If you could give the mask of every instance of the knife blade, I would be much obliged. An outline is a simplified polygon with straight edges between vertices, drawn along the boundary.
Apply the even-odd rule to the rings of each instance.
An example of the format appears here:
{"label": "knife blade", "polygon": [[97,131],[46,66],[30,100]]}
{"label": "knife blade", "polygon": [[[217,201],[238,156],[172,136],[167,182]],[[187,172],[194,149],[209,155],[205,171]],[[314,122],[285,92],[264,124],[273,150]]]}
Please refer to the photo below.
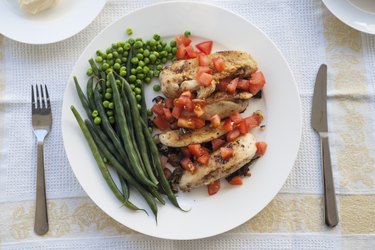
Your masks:
{"label": "knife blade", "polygon": [[330,227],[335,227],[338,223],[338,216],[335,193],[334,184],[330,154],[329,146],[328,133],[327,110],[327,65],[322,64],[319,69],[316,79],[313,97],[311,124],[314,130],[319,134],[321,143],[322,164],[323,172],[324,205],[325,217],[325,223]]}

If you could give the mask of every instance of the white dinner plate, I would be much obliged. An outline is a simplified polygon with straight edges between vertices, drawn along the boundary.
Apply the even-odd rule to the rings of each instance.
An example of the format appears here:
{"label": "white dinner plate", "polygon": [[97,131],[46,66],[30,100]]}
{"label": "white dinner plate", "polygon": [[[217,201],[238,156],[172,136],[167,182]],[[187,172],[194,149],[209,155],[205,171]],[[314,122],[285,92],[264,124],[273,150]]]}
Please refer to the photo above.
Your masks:
{"label": "white dinner plate", "polygon": [[[81,185],[93,201],[110,216],[122,224],[141,233],[161,238],[174,239],[194,239],[208,237],[222,233],[240,225],[254,216],[266,206],[278,192],[286,180],[296,158],[301,136],[301,111],[299,95],[292,73],[280,51],[268,37],[253,25],[241,17],[224,9],[212,5],[187,2],[166,2],[142,8],[119,19],[104,30],[89,44],[76,63],[66,89],[62,111],[62,128],[65,150],[72,168]],[[265,113],[267,125],[265,131],[255,129],[254,133],[258,140],[266,141],[269,145],[266,155],[253,165],[251,178],[245,178],[243,186],[230,186],[223,179],[221,189],[216,195],[208,196],[206,187],[199,188],[187,193],[178,193],[178,200],[182,207],[192,209],[188,212],[184,212],[174,207],[168,202],[165,206],[160,205],[157,224],[152,215],[148,216],[141,212],[133,212],[123,207],[111,192],[100,173],[84,137],[70,109],[71,104],[77,107],[81,115],[85,114],[77,96],[72,77],[77,76],[84,90],[87,79],[85,73],[88,66],[87,60],[95,55],[97,49],[106,50],[112,43],[129,38],[124,32],[125,27],[132,27],[134,31],[133,37],[151,38],[154,33],[158,33],[164,37],[170,39],[188,30],[193,33],[193,42],[209,39],[214,41],[214,51],[222,49],[243,50],[252,54],[257,60],[261,69],[264,73],[267,81],[262,100],[253,100],[247,109],[246,115],[260,109]],[[151,106],[151,100],[156,94],[149,85],[146,91],[148,108]],[[135,204],[147,208],[147,204],[135,193],[131,199]]]}
{"label": "white dinner plate", "polygon": [[367,33],[371,34],[375,34],[375,0],[322,0],[326,6],[332,13],[334,15],[343,22],[349,26],[357,30]]}
{"label": "white dinner plate", "polygon": [[0,33],[9,38],[21,42],[31,44],[47,44],[57,42],[69,38],[82,30],[91,23],[104,7],[106,0],[59,0],[56,5],[46,10],[35,15],[30,14],[21,10],[18,4],[18,0],[2,0],[0,3],[0,14],[1,18],[0,25]]}

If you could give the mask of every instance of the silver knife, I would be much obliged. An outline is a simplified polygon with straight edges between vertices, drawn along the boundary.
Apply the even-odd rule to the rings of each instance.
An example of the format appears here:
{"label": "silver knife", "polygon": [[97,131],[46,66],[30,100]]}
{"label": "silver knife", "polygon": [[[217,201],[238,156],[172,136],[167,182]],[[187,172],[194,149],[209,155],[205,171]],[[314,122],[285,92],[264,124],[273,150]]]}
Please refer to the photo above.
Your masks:
{"label": "silver knife", "polygon": [[325,216],[325,223],[330,227],[335,227],[338,223],[338,216],[335,193],[331,162],[329,146],[328,134],[327,111],[327,65],[322,64],[319,69],[316,80],[315,85],[313,99],[312,112],[312,116],[311,123],[314,130],[319,134],[321,143],[321,147],[323,166],[323,178],[324,194]]}

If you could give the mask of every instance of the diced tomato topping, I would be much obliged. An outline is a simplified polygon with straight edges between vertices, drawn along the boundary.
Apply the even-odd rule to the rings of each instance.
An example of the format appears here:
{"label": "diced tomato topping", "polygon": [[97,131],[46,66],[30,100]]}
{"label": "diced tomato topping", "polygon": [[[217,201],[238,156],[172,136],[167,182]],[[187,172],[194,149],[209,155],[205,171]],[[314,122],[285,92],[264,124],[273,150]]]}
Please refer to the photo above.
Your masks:
{"label": "diced tomato topping", "polygon": [[189,146],[188,144],[188,149],[190,153],[196,157],[200,157],[201,155],[201,145],[199,144],[190,144]]}
{"label": "diced tomato topping", "polygon": [[164,115],[163,104],[161,103],[156,103],[156,105],[155,103],[151,109],[152,112],[159,115]]}
{"label": "diced tomato topping", "polygon": [[212,70],[207,66],[200,66],[198,67],[198,71],[197,75],[202,74],[200,73],[205,73],[212,74]]}
{"label": "diced tomato topping", "polygon": [[228,142],[232,142],[237,139],[240,135],[240,133],[239,129],[235,129],[231,131],[226,134],[226,139]]}
{"label": "diced tomato topping", "polygon": [[205,112],[204,108],[206,103],[203,99],[193,99],[192,101],[194,108],[193,110],[195,114],[199,117],[202,116]]}
{"label": "diced tomato topping", "polygon": [[186,51],[186,48],[182,43],[177,49],[176,53],[176,57],[179,61],[180,60],[185,58]]}
{"label": "diced tomato topping", "polygon": [[169,128],[169,124],[167,120],[162,116],[161,115],[157,115],[153,120],[153,122],[157,127],[159,130],[163,131]]}
{"label": "diced tomato topping", "polygon": [[195,45],[199,50],[207,55],[209,55],[211,53],[213,42],[211,41],[204,41],[206,42],[202,42],[196,45]]}
{"label": "diced tomato topping", "polygon": [[185,49],[188,57],[191,58],[195,58],[197,55],[197,53],[191,45],[187,45]]}
{"label": "diced tomato topping", "polygon": [[176,118],[177,119],[180,117],[183,111],[183,107],[179,106],[174,106],[174,107],[172,111],[172,116]]}
{"label": "diced tomato topping", "polygon": [[165,101],[165,107],[171,109],[173,108],[174,104],[173,105],[174,102],[172,98],[167,98]]}
{"label": "diced tomato topping", "polygon": [[189,105],[190,105],[191,101],[191,99],[187,97],[183,96],[179,96],[181,97],[175,99],[174,101],[174,105],[176,106],[183,107]]}
{"label": "diced tomato topping", "polygon": [[228,84],[226,88],[226,92],[230,94],[234,94],[236,90],[239,79],[240,78],[236,78],[232,80],[231,80],[229,84]]}
{"label": "diced tomato topping", "polygon": [[254,115],[245,118],[245,121],[247,126],[249,130],[256,127],[260,125],[261,120],[259,116],[255,114],[252,114]]}
{"label": "diced tomato topping", "polygon": [[225,64],[224,59],[220,58],[214,58],[213,60],[213,64],[216,71],[220,72],[224,70],[225,68]]}
{"label": "diced tomato topping", "polygon": [[213,150],[215,151],[221,147],[221,146],[225,144],[225,140],[221,139],[214,139],[211,141]]}
{"label": "diced tomato topping", "polygon": [[221,147],[220,150],[221,156],[223,160],[227,160],[228,159],[234,155],[234,150],[230,148],[225,147]]}
{"label": "diced tomato topping", "polygon": [[242,120],[243,122],[243,117],[237,112],[234,112],[229,118],[233,121],[235,125],[238,125]]}
{"label": "diced tomato topping", "polygon": [[210,158],[209,154],[202,154],[201,156],[197,158],[197,161],[202,164],[207,166],[209,162],[209,158]]}
{"label": "diced tomato topping", "polygon": [[216,114],[210,118],[211,127],[216,128],[220,126],[221,120],[220,116],[217,114]]}
{"label": "diced tomato topping", "polygon": [[191,117],[192,120],[194,124],[196,130],[197,129],[205,126],[205,120],[202,119],[198,117],[192,116],[194,117]]}
{"label": "diced tomato topping", "polygon": [[192,40],[184,35],[179,35],[181,36],[178,36],[175,38],[177,45],[181,46],[182,45],[186,46],[190,45],[191,41]]}
{"label": "diced tomato topping", "polygon": [[231,185],[242,185],[243,183],[243,181],[241,176],[235,176],[231,178],[229,182]]}
{"label": "diced tomato topping", "polygon": [[163,168],[167,168],[166,167],[168,161],[168,157],[167,157],[163,155],[160,156],[161,163]]}
{"label": "diced tomato topping", "polygon": [[190,158],[192,157],[192,154],[190,152],[188,148],[181,148],[182,153],[185,157]]}
{"label": "diced tomato topping", "polygon": [[208,192],[209,195],[213,195],[217,193],[220,189],[220,180],[221,179],[217,180],[211,183],[207,186]]}
{"label": "diced tomato topping", "polygon": [[184,108],[186,110],[190,112],[192,112],[194,109],[194,105],[191,99],[187,99],[189,100],[185,103]]}
{"label": "diced tomato topping", "polygon": [[233,130],[233,125],[231,119],[227,119],[224,123],[223,125],[223,129],[228,132]]}
{"label": "diced tomato topping", "polygon": [[225,78],[225,79],[220,80],[219,84],[217,85],[217,89],[224,92],[225,91],[226,91],[227,86],[231,80],[229,78]]}
{"label": "diced tomato topping", "polygon": [[254,95],[258,93],[264,86],[266,82],[263,74],[261,71],[259,71],[252,74],[251,73],[251,78],[249,82],[249,92],[253,94]]}
{"label": "diced tomato topping", "polygon": [[192,119],[188,117],[180,116],[178,119],[178,124],[177,122],[178,127],[188,128],[193,129],[195,129],[195,125]]}
{"label": "diced tomato topping", "polygon": [[249,80],[244,79],[241,79],[238,81],[237,88],[238,89],[245,91],[249,91]]}
{"label": "diced tomato topping", "polygon": [[249,132],[249,127],[247,125],[246,121],[244,120],[242,121],[238,124],[238,128],[241,134],[245,134]]}
{"label": "diced tomato topping", "polygon": [[200,53],[197,55],[199,66],[209,66],[211,62],[211,59],[206,55],[202,53]]}
{"label": "diced tomato topping", "polygon": [[172,119],[172,115],[169,108],[163,108],[164,114],[165,119],[168,121],[170,121]]}
{"label": "diced tomato topping", "polygon": [[207,87],[208,86],[210,85],[213,79],[213,76],[210,74],[206,73],[202,73],[197,76],[197,82],[203,86]]}
{"label": "diced tomato topping", "polygon": [[196,172],[197,168],[195,165],[189,158],[186,157],[184,158],[180,161],[181,166],[186,170],[193,174]]}
{"label": "diced tomato topping", "polygon": [[256,145],[258,153],[263,156],[266,152],[268,144],[265,142],[256,142]]}

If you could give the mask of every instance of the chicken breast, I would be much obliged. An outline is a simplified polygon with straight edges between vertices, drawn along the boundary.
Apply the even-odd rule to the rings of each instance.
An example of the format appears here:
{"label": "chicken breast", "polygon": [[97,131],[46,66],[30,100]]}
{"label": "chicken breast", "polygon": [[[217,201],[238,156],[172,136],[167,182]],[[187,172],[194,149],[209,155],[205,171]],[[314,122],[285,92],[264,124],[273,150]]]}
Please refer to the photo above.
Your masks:
{"label": "chicken breast", "polygon": [[210,86],[206,87],[200,85],[195,81],[199,67],[197,58],[177,61],[165,67],[160,73],[159,78],[161,85],[161,89],[164,94],[165,95],[170,98],[176,98],[185,90],[197,90],[197,98],[206,98],[214,92],[218,83],[222,79],[230,77],[232,78],[239,77],[245,78],[250,76],[254,72],[258,70],[258,66],[254,58],[246,52],[240,51],[221,51],[209,55],[210,59],[217,58],[222,58],[225,62],[225,69],[221,72],[213,71],[213,80]]}
{"label": "chicken breast", "polygon": [[189,171],[185,171],[180,180],[179,186],[182,191],[188,191],[196,187],[203,185],[208,185],[214,181],[226,176],[234,172],[239,169],[247,163],[250,162],[255,155],[257,151],[255,143],[256,143],[256,138],[250,133],[241,136],[236,140],[228,144],[227,147],[231,147],[234,151],[234,156],[225,161],[221,157],[220,149],[214,152],[209,156],[211,157],[207,166],[201,165],[199,164],[196,172],[192,175]]}
{"label": "chicken breast", "polygon": [[183,147],[187,146],[191,144],[208,142],[221,136],[227,133],[221,126],[217,128],[213,128],[209,126],[206,126],[201,128],[193,130],[187,133],[183,134],[178,130],[174,130],[168,131],[164,133],[159,134],[159,139],[162,144],[171,147]]}

